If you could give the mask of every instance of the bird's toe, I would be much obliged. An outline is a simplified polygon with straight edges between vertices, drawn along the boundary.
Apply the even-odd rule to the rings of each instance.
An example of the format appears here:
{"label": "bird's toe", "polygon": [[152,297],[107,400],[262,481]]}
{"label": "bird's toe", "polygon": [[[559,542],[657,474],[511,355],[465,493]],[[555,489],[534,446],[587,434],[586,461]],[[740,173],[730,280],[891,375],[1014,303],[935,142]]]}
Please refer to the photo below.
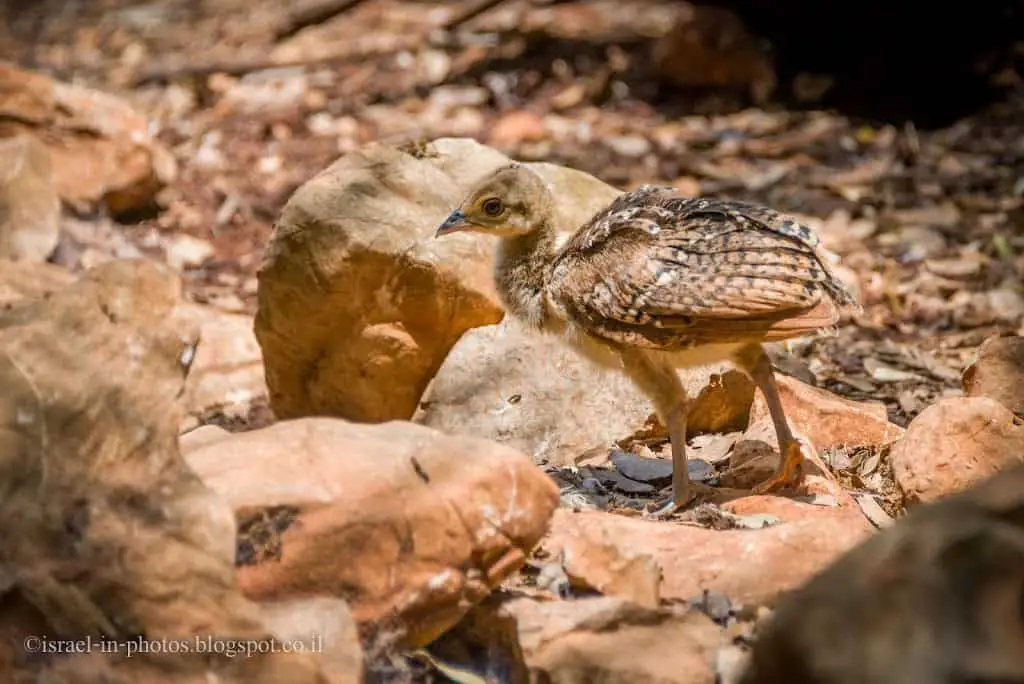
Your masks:
{"label": "bird's toe", "polygon": [[682,507],[673,500],[670,499],[663,505],[653,510],[645,510],[643,517],[647,519],[653,519],[657,520],[670,518],[676,513],[680,511]]}

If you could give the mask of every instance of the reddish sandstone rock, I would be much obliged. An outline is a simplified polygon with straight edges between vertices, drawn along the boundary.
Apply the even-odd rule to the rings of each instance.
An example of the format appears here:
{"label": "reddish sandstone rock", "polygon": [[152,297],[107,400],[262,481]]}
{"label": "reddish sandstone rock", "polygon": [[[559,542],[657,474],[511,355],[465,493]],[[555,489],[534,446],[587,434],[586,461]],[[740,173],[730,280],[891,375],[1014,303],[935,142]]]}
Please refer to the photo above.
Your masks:
{"label": "reddish sandstone rock", "polygon": [[1019,416],[1024,415],[1024,338],[1017,336],[1000,336],[989,338],[979,347],[977,359],[964,372],[962,379],[964,395],[970,397],[988,397],[997,401]]}
{"label": "reddish sandstone rock", "polygon": [[265,642],[271,636],[256,605],[242,595],[235,579],[235,523],[231,508],[188,468],[178,452],[179,403],[196,338],[194,327],[180,312],[181,282],[170,270],[142,260],[108,262],[45,298],[15,301],[0,309],[0,454],[0,516],[8,523],[0,531],[0,680],[66,684],[127,684],[135,682],[198,684],[205,682],[281,684],[328,684],[314,654],[261,652],[245,659],[223,654],[98,652],[29,657],[24,646],[29,636],[77,640],[102,634],[115,643],[145,635],[145,640],[250,639]]}
{"label": "reddish sandstone rock", "polygon": [[393,422],[380,425],[353,424],[337,419],[311,418],[279,423],[267,428],[199,443],[185,458],[205,482],[233,505],[241,523],[239,583],[248,597],[262,602],[305,596],[332,596],[346,599],[364,633],[379,633],[409,645],[424,645],[454,624],[474,604],[522,564],[545,530],[558,500],[558,488],[521,453],[484,440],[449,436],[411,423]]}
{"label": "reddish sandstone rock", "polygon": [[103,201],[116,213],[140,209],[152,203],[155,193],[176,176],[176,165],[170,153],[151,136],[148,119],[117,98],[108,94],[80,86],[59,82],[41,73],[18,69],[9,65],[0,65],[0,139],[26,133],[38,134],[50,150],[54,183],[61,197],[69,202],[90,204]]}
{"label": "reddish sandstone rock", "polygon": [[[662,599],[691,598],[706,589],[719,591],[740,602],[756,603],[770,600],[779,593],[796,587],[841,554],[869,535],[872,528],[857,508],[848,504],[833,508],[812,505],[778,497],[754,496],[737,500],[726,505],[727,509],[742,515],[763,514],[780,518],[778,524],[760,529],[711,530],[698,527],[632,518],[603,512],[558,510],[552,522],[552,531],[542,545],[551,554],[565,553],[579,559],[598,558],[591,548],[612,545],[620,547],[624,556],[650,555],[661,568],[663,578],[660,590]],[[599,565],[589,570],[577,561],[574,572],[589,576],[599,576],[609,570]]]}
{"label": "reddish sandstone rock", "polygon": [[985,397],[946,398],[926,409],[911,422],[904,437],[892,447],[890,456],[895,478],[908,503],[929,502],[963,489],[980,480],[1024,459],[1024,425],[1004,405]]}

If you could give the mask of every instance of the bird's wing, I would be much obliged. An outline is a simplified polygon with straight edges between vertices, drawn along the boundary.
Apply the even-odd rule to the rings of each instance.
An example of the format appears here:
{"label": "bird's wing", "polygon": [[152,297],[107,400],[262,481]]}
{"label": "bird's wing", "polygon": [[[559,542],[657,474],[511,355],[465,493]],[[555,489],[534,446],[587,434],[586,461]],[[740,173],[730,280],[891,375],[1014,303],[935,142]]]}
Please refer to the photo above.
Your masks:
{"label": "bird's wing", "polygon": [[645,187],[621,196],[566,242],[552,270],[551,291],[575,321],[599,335],[645,346],[673,346],[683,338],[694,343],[743,339],[759,335],[769,339],[782,339],[835,324],[843,307],[856,306],[854,298],[834,276],[812,230],[769,209],[738,202],[682,198],[670,189]]}

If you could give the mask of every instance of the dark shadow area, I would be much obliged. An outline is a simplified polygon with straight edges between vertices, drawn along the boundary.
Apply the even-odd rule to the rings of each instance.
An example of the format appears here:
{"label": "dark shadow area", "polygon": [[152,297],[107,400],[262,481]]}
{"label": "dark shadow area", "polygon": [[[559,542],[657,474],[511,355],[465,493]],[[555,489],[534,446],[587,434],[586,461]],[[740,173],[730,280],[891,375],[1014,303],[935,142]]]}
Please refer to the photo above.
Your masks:
{"label": "dark shadow area", "polygon": [[786,90],[801,73],[825,74],[835,81],[819,103],[854,117],[897,123],[910,120],[922,128],[942,127],[1000,98],[1005,92],[993,77],[1020,56],[1014,54],[1014,42],[1024,40],[1024,4],[1018,0],[990,0],[946,9],[921,3],[868,0],[852,3],[826,3],[813,0],[709,0],[704,4],[730,9],[739,15],[752,33],[771,42],[781,89]]}

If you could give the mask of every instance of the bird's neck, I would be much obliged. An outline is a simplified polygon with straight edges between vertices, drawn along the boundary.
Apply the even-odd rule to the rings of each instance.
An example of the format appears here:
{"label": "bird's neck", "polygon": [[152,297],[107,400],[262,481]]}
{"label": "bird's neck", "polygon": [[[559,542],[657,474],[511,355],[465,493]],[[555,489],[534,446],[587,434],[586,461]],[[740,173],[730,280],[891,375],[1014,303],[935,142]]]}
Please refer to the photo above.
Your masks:
{"label": "bird's neck", "polygon": [[502,239],[497,250],[495,268],[495,279],[499,295],[509,313],[536,327],[543,327],[549,318],[544,291],[548,284],[550,273],[557,251],[556,233],[547,221],[538,228],[528,234]]}

